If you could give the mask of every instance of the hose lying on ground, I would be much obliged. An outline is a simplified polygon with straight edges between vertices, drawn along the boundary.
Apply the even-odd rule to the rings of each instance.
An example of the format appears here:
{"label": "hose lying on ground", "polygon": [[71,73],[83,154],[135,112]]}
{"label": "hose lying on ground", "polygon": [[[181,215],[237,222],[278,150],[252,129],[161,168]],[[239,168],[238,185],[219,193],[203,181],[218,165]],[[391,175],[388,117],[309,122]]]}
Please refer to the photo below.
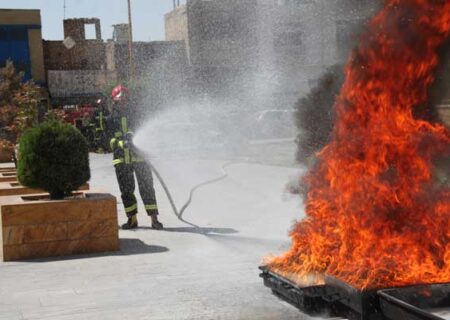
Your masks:
{"label": "hose lying on ground", "polygon": [[225,169],[230,165],[238,162],[234,161],[228,162],[221,166],[223,173],[221,176],[208,180],[197,185],[193,187],[190,191],[188,199],[184,205],[183,205],[179,211],[178,210],[169,189],[166,184],[164,180],[158,171],[152,163],[149,160],[148,162],[151,168],[157,178],[161,184],[164,190],[172,208],[173,212],[178,219],[184,223],[185,223],[196,228],[200,228],[199,226],[189,222],[183,219],[183,214],[187,208],[188,208],[192,201],[195,191],[202,187],[213,183],[218,182],[226,178],[228,174]]}

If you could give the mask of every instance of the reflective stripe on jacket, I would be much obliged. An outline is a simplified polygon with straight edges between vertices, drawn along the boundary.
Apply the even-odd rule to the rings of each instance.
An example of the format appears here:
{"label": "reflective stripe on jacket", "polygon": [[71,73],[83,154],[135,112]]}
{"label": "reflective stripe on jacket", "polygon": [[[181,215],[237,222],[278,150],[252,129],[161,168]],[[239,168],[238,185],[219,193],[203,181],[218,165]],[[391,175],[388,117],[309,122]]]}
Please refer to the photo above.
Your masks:
{"label": "reflective stripe on jacket", "polygon": [[96,119],[98,122],[98,127],[96,127],[96,131],[104,131],[105,128],[104,123],[104,115],[102,111],[100,111],[98,117],[97,115]]}
{"label": "reflective stripe on jacket", "polygon": [[126,143],[126,136],[130,131],[130,124],[128,119],[127,114],[123,113],[119,110],[112,118],[113,123],[113,131],[114,137],[110,141],[110,146],[114,156],[113,161],[114,166],[122,164],[128,164],[145,161],[144,157],[141,157],[133,152],[132,148],[129,148]]}

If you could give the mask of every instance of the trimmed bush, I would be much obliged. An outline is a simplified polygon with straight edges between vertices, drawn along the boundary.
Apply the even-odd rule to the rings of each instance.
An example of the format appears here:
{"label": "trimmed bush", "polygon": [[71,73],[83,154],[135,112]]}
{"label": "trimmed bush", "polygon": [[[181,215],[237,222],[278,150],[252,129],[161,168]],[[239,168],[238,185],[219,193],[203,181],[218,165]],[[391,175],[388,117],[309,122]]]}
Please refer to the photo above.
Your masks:
{"label": "trimmed bush", "polygon": [[80,132],[72,126],[55,121],[50,121],[42,124],[25,132],[20,140],[18,168],[17,172],[19,182],[23,185],[32,188],[42,189],[50,193],[51,199],[61,199],[69,195],[76,190],[90,179],[89,159],[88,146],[87,142]]}

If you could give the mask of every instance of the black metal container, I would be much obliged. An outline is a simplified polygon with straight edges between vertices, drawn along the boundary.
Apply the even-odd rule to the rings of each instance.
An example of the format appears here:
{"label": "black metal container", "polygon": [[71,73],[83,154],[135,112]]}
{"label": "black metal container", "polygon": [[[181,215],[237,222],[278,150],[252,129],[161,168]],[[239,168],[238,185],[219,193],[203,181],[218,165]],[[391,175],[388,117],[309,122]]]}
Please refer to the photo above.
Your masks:
{"label": "black metal container", "polygon": [[326,298],[335,304],[341,304],[344,311],[347,307],[348,312],[344,315],[352,319],[363,320],[382,320],[384,318],[379,306],[379,302],[377,294],[377,290],[369,289],[363,289],[363,290],[356,288],[345,282],[337,278],[330,276],[326,276],[325,280],[326,286],[325,290],[326,294]]}
{"label": "black metal container", "polygon": [[432,314],[429,310],[434,309],[450,309],[450,284],[439,284],[415,286],[380,290],[378,293],[381,309],[386,318],[392,320],[443,320],[443,318]]}
{"label": "black metal container", "polygon": [[343,281],[331,276],[325,276],[325,285],[302,286],[265,267],[259,267],[262,271],[261,276],[264,280],[264,284],[271,289],[274,294],[306,313],[311,315],[318,314],[344,317],[351,320],[442,320],[444,319],[431,313],[430,309],[441,309],[450,310],[450,283],[429,285],[422,285],[382,289],[358,289]]}
{"label": "black metal container", "polygon": [[305,287],[302,287],[288,279],[271,271],[265,267],[260,267],[261,272],[260,276],[264,279],[264,285],[270,288],[275,295],[288,302],[307,314],[316,314],[326,312],[328,303],[323,298],[325,291],[325,286],[321,285]]}

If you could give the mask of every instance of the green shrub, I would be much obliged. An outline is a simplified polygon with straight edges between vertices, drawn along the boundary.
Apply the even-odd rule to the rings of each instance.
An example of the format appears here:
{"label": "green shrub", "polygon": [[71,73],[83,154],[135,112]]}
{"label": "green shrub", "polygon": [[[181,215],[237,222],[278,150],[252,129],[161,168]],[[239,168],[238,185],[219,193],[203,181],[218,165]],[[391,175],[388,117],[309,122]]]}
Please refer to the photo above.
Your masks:
{"label": "green shrub", "polygon": [[70,195],[72,191],[76,190],[90,179],[88,145],[85,139],[79,131],[71,125],[65,124],[55,121],[50,121],[28,130],[22,136],[19,147],[18,178],[21,184],[28,187],[43,189],[50,193],[51,199],[61,199],[65,196]]}

